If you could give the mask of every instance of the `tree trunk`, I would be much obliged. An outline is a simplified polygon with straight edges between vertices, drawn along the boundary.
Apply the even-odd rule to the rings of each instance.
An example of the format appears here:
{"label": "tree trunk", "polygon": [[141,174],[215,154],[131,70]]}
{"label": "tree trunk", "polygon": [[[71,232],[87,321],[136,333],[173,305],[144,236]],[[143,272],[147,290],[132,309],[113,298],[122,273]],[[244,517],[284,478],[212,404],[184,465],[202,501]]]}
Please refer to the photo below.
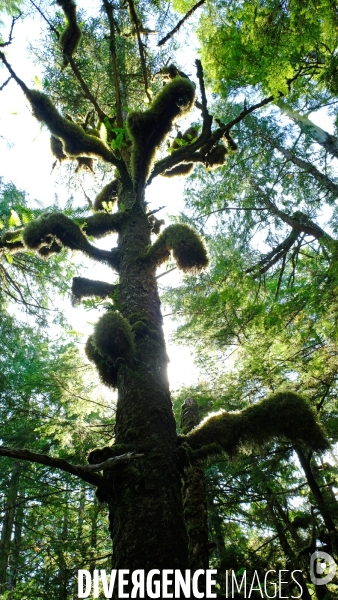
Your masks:
{"label": "tree trunk", "polygon": [[12,471],[12,475],[9,484],[5,507],[5,513],[2,525],[0,544],[0,594],[4,594],[8,586],[7,587],[8,579],[8,564],[11,551],[11,539],[13,531],[16,508],[15,504],[17,499],[20,481],[21,463],[15,461]]}
{"label": "tree trunk", "polygon": [[310,461],[300,447],[296,447],[296,452],[311,491],[314,497],[317,507],[321,514],[329,534],[334,557],[337,561],[338,555],[338,533],[336,527],[326,503],[321,490],[316,481],[311,469]]}
{"label": "tree trunk", "polygon": [[188,543],[183,517],[180,474],[177,466],[176,449],[176,426],[172,410],[167,373],[167,357],[162,326],[162,319],[155,275],[155,266],[149,261],[142,258],[150,244],[150,234],[151,228],[146,215],[144,201],[138,204],[132,189],[126,189],[118,200],[129,210],[119,235],[120,266],[120,292],[118,309],[132,326],[140,322],[144,325],[139,330],[135,327],[135,353],[132,365],[123,362],[118,369],[118,398],[116,415],[115,444],[126,446],[145,456],[120,467],[108,483],[111,534],[114,541],[113,566],[118,569],[181,569],[188,569]]}

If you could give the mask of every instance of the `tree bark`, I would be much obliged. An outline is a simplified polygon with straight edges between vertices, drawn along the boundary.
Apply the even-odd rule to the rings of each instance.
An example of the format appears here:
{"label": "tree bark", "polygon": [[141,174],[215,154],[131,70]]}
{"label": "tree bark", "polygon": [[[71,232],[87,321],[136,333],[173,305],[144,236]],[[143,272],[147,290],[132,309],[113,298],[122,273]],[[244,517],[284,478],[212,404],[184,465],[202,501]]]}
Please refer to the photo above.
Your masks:
{"label": "tree bark", "polygon": [[0,542],[0,594],[4,594],[8,586],[8,568],[9,558],[11,551],[11,539],[13,531],[16,509],[15,505],[18,495],[20,479],[20,474],[22,467],[19,462],[15,462],[13,467],[6,500],[4,512],[5,512],[2,526]]}

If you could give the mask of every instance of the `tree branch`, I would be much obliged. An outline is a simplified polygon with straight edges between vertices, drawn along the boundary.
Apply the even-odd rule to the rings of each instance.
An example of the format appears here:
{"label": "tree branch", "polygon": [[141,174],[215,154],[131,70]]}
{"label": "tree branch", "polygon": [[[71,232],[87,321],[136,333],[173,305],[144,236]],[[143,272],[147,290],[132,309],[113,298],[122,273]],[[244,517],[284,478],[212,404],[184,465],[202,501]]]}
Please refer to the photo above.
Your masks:
{"label": "tree branch", "polygon": [[17,16],[12,18],[12,20],[10,32],[9,37],[7,42],[0,43],[0,47],[5,47],[11,44],[11,43],[13,39],[13,34],[14,26],[17,20],[21,17],[22,13],[20,12],[21,13]]}
{"label": "tree branch", "polygon": [[282,258],[286,255],[300,235],[300,232],[292,229],[291,233],[275,248],[270,252],[262,257],[258,263],[251,267],[245,270],[245,273],[257,272],[261,275],[265,273],[276,263]]}
{"label": "tree branch", "polygon": [[98,464],[90,464],[82,467],[84,471],[89,473],[94,472],[110,469],[124,462],[128,462],[133,459],[140,458],[144,456],[144,454],[129,452],[115,457],[111,457],[104,461]]}
{"label": "tree branch", "polygon": [[74,74],[80,85],[87,99],[91,102],[95,109],[101,121],[103,121],[107,116],[105,112],[101,109],[97,101],[91,92],[83,78],[80,71],[75,62],[72,56],[69,55],[67,58],[70,65]]}
{"label": "tree branch", "polygon": [[40,464],[54,468],[57,468],[65,472],[67,472],[95,486],[99,487],[105,484],[106,480],[103,476],[86,471],[86,466],[78,465],[73,465],[64,459],[57,458],[46,455],[33,452],[27,449],[14,449],[3,446],[0,446],[0,456],[4,456],[16,459],[23,460]]}
{"label": "tree branch", "polygon": [[119,73],[117,65],[117,58],[115,38],[115,20],[113,14],[113,8],[109,1],[110,0],[103,0],[103,5],[105,9],[107,16],[109,24],[110,30],[110,44],[109,44],[113,70],[115,88],[116,108],[116,113],[117,125],[119,128],[123,128],[123,117],[122,108],[121,91],[119,77]]}
{"label": "tree branch", "polygon": [[206,0],[199,0],[184,16],[169,33],[165,36],[158,42],[157,46],[161,46],[165,44],[181,27],[185,22],[199,7],[203,5]]}
{"label": "tree branch", "polygon": [[72,298],[73,304],[78,304],[83,297],[87,297],[96,296],[103,298],[105,298],[112,294],[118,287],[118,285],[113,285],[105,282],[94,280],[89,279],[81,277],[74,277],[72,283]]}
{"label": "tree branch", "polygon": [[186,436],[181,436],[181,440],[188,443],[193,450],[197,450],[196,459],[217,452],[217,446],[231,456],[238,452],[243,447],[260,446],[276,438],[285,437],[294,443],[301,441],[305,443],[314,450],[324,450],[328,448],[328,443],[323,430],[319,424],[314,413],[306,401],[296,393],[284,391],[269,396],[265,399],[250,406],[239,412],[222,412],[208,418]]}
{"label": "tree branch", "polygon": [[333,182],[328,176],[320,172],[315,166],[308,162],[296,156],[290,151],[286,149],[282,146],[275,140],[264,134],[260,133],[259,132],[258,136],[267,141],[270,145],[276,149],[291,162],[299,167],[306,172],[310,174],[321,184],[331,192],[338,198],[338,185]]}

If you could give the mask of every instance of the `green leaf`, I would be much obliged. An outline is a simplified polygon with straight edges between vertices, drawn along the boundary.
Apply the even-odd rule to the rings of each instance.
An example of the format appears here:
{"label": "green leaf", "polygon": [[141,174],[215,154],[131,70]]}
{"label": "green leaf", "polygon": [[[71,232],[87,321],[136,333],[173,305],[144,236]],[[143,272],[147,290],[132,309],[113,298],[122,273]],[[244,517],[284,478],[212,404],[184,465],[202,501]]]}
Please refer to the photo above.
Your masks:
{"label": "green leaf", "polygon": [[9,227],[17,227],[21,225],[21,221],[19,216],[15,210],[11,209],[11,214],[8,221]]}

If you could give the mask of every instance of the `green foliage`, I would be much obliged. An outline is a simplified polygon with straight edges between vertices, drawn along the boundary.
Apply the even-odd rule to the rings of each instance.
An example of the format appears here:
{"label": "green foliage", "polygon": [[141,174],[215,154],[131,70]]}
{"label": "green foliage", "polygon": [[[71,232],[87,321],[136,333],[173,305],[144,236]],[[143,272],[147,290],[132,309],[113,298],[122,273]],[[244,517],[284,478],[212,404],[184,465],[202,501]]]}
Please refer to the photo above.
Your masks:
{"label": "green foliage", "polygon": [[117,188],[118,181],[115,179],[106,185],[105,185],[96,197],[93,206],[94,210],[98,211],[103,210],[110,211],[117,199],[117,192],[118,186]]}

